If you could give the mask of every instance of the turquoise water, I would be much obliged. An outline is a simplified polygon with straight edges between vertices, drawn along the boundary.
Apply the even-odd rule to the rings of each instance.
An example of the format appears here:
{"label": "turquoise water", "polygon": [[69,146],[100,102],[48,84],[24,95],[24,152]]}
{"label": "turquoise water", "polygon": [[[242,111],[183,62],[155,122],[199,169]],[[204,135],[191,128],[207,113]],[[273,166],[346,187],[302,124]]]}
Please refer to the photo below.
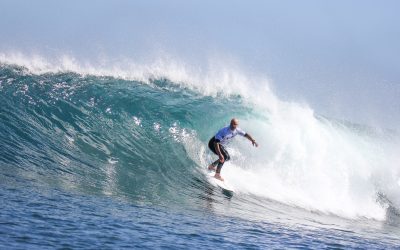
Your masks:
{"label": "turquoise water", "polygon": [[[398,172],[381,159],[395,159],[397,136],[393,131],[381,132],[345,123],[335,122],[303,112],[307,119],[302,119],[303,109],[283,108],[285,115],[295,117],[295,122],[281,118],[273,109],[266,111],[253,103],[249,103],[246,95],[205,94],[195,88],[160,77],[143,81],[124,79],[108,76],[84,75],[72,72],[33,74],[23,67],[2,64],[0,68],[0,178],[2,207],[0,215],[0,245],[5,248],[131,248],[136,247],[159,248],[292,248],[397,248],[400,244],[400,220],[398,206]],[[224,165],[223,173],[238,192],[231,197],[208,183],[204,169],[215,157],[206,148],[207,140],[233,116],[238,117],[264,147],[256,151],[239,139],[231,147],[232,163]],[[343,146],[348,146],[345,151],[351,153],[325,153]],[[358,155],[367,155],[372,150],[375,156],[365,161],[358,159]],[[276,124],[287,129],[284,134],[274,129]],[[305,138],[297,138],[297,128]],[[285,140],[290,133],[291,141]]]}

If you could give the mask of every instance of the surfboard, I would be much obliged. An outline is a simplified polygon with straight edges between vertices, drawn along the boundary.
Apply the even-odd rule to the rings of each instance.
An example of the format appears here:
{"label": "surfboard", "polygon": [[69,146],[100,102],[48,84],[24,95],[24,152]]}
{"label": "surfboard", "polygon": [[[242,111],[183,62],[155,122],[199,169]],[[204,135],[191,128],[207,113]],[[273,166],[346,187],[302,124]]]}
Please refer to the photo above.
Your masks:
{"label": "surfboard", "polygon": [[215,172],[209,171],[208,176],[209,181],[211,184],[220,188],[224,191],[226,192],[233,193],[235,192],[233,188],[226,180],[222,181],[215,178],[214,177]]}

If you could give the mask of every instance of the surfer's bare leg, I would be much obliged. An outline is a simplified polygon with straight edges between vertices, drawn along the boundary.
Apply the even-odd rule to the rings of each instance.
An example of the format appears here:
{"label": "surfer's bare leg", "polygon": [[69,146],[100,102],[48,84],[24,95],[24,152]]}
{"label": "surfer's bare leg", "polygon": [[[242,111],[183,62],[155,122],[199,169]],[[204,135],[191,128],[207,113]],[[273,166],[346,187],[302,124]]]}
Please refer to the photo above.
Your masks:
{"label": "surfer's bare leg", "polygon": [[208,166],[208,170],[212,171],[216,171],[217,168],[216,167],[219,162],[219,160],[217,160]]}
{"label": "surfer's bare leg", "polygon": [[220,180],[223,181],[225,180],[221,177],[220,173],[224,162],[222,162],[219,160],[218,159],[218,163],[215,175],[214,176],[215,178]]}

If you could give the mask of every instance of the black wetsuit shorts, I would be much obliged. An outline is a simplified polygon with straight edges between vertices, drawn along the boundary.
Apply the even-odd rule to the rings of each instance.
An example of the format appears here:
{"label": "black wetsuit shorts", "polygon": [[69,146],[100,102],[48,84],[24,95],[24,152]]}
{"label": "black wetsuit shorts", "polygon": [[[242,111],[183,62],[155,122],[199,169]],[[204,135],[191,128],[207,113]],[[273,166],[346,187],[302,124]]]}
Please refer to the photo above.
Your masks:
{"label": "black wetsuit shorts", "polygon": [[[215,148],[214,143],[214,142],[218,142],[220,141],[213,136],[210,140],[208,144],[208,145],[210,149],[214,154],[218,155],[218,154]],[[230,155],[229,154],[222,144],[219,145],[220,149],[221,152],[224,157],[225,161],[228,161],[230,159]]]}

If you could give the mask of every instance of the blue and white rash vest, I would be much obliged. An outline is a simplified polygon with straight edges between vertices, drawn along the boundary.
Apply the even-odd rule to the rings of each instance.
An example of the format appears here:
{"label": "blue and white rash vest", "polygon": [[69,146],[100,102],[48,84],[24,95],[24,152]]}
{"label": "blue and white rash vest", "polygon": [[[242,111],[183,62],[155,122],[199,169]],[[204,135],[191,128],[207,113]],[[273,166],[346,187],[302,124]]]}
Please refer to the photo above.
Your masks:
{"label": "blue and white rash vest", "polygon": [[219,141],[221,144],[225,145],[226,144],[234,137],[238,134],[242,136],[246,136],[246,132],[242,130],[238,127],[234,130],[233,131],[230,129],[230,125],[227,126],[219,130],[215,136],[216,141]]}

